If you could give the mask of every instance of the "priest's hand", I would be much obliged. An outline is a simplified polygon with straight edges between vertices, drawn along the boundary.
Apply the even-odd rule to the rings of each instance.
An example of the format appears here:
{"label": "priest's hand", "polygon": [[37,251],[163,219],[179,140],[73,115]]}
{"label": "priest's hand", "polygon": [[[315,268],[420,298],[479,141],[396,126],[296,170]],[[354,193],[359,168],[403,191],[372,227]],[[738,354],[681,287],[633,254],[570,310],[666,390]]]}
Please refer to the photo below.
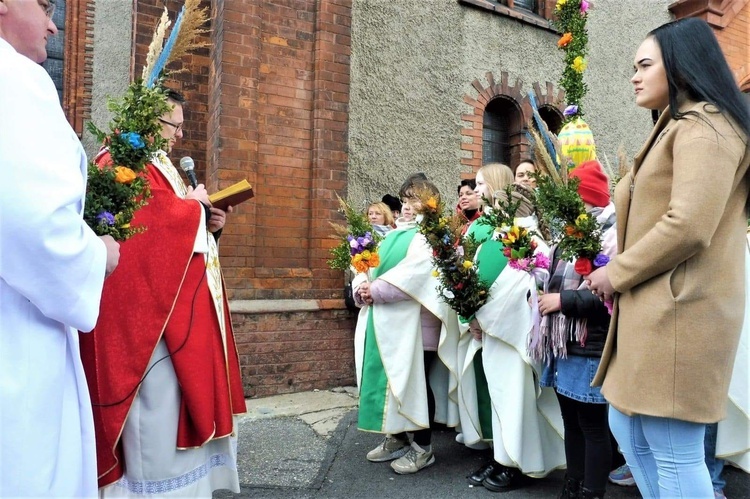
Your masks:
{"label": "priest's hand", "polygon": [[185,199],[194,199],[199,201],[203,204],[207,206],[211,206],[208,194],[203,184],[198,184],[194,189],[192,186],[188,187],[187,192]]}
{"label": "priest's hand", "polygon": [[208,230],[213,233],[219,231],[224,227],[226,220],[226,213],[233,213],[233,207],[229,206],[226,212],[220,209],[213,207],[210,208],[211,215],[210,219],[208,223]]}
{"label": "priest's hand", "polygon": [[119,262],[120,252],[120,246],[118,242],[114,240],[110,235],[99,236],[99,237],[105,245],[106,251],[106,258],[105,279],[115,270]]}

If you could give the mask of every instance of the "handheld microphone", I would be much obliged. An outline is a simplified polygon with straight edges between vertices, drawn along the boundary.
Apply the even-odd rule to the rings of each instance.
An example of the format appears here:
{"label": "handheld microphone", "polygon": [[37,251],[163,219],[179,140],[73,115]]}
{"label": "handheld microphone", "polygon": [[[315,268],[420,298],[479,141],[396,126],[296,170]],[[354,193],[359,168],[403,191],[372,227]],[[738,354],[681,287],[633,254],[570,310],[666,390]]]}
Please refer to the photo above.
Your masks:
{"label": "handheld microphone", "polygon": [[192,187],[196,188],[198,184],[194,169],[194,160],[190,157],[184,157],[180,159],[180,166],[185,173]]}

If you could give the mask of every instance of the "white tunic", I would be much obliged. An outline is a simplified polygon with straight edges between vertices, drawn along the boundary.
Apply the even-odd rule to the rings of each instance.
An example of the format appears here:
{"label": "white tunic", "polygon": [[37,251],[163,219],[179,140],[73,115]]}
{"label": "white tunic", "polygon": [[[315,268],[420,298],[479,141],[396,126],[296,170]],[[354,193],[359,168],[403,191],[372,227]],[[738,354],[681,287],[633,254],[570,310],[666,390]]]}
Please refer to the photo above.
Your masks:
{"label": "white tunic", "polygon": [[86,177],[86,158],[78,139],[65,118],[53,83],[43,68],[15,51],[8,43],[0,39],[0,207],[0,497],[31,496],[53,496],[76,497],[96,495],[96,462],[92,413],[88,391],[79,355],[77,329],[90,332],[97,319],[106,263],[106,247],[83,222],[82,216]]}

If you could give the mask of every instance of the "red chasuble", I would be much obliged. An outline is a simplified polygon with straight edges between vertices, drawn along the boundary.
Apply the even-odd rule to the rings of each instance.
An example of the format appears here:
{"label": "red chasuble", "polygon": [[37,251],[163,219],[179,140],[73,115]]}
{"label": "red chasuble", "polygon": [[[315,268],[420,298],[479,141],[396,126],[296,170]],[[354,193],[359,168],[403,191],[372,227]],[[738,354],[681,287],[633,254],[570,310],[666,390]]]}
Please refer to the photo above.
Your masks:
{"label": "red chasuble", "polygon": [[[246,412],[237,351],[235,346],[228,306],[224,292],[226,340],[222,338],[219,320],[209,287],[204,253],[192,253],[203,207],[197,201],[178,198],[168,180],[154,165],[148,165],[148,178],[152,195],[147,204],[136,213],[132,224],[145,226],[146,230],[121,243],[119,266],[105,282],[98,324],[93,332],[80,335],[81,353],[92,399],[96,435],[99,487],[108,485],[123,476],[123,449],[120,439],[126,418],[158,341],[163,337],[170,353],[182,395],[177,443],[178,448],[199,447],[213,439],[230,435],[233,428],[233,414]],[[111,163],[110,155],[106,154],[97,159],[99,164]]]}

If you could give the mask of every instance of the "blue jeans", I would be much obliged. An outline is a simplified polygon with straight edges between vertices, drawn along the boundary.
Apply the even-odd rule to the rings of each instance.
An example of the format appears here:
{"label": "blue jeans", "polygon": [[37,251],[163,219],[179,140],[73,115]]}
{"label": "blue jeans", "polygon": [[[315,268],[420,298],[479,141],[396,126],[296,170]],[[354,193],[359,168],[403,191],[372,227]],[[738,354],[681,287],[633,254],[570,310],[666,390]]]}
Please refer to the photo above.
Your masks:
{"label": "blue jeans", "polygon": [[716,447],[718,424],[715,423],[706,425],[704,444],[705,452],[705,460],[711,479],[713,487],[715,491],[722,491],[726,485],[726,481],[721,476],[724,465],[724,460],[716,457]]}
{"label": "blue jeans", "polygon": [[611,429],[616,438],[629,466],[640,492],[644,498],[714,498],[714,493],[704,456],[704,438],[706,425],[674,419],[641,415],[627,416],[610,406],[609,420]]}

